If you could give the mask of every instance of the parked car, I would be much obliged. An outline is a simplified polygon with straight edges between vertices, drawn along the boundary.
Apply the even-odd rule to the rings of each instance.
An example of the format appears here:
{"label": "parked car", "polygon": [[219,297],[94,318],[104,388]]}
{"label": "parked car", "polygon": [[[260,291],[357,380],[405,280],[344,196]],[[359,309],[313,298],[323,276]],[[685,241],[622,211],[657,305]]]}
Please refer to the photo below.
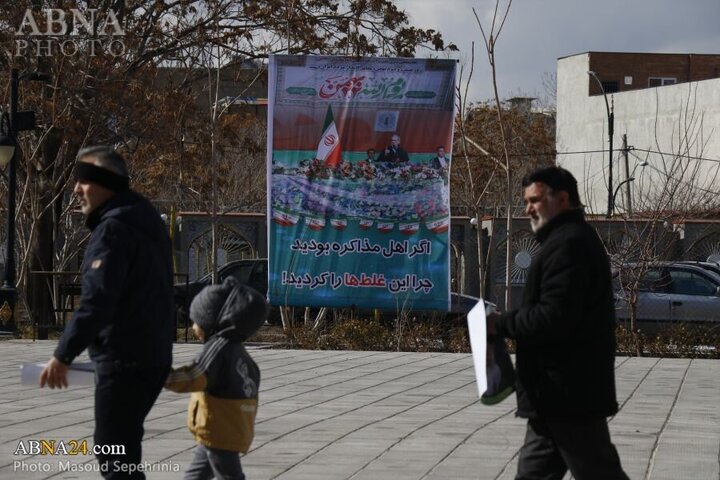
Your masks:
{"label": "parked car", "polygon": [[[222,282],[229,276],[233,276],[241,283],[249,286],[266,295],[268,288],[268,266],[267,259],[244,259],[242,260],[232,261],[218,268],[218,283]],[[175,284],[175,301],[178,308],[178,324],[183,325],[187,318],[189,306],[193,298],[206,286],[211,284],[211,274],[208,273],[202,277],[191,282],[180,282]],[[452,319],[463,318],[480,299],[470,295],[451,292],[451,308],[446,317]],[[268,321],[272,324],[280,324],[280,313],[278,307],[272,305]]]}
{"label": "parked car", "polygon": [[642,329],[642,323],[650,327],[669,322],[685,322],[694,324],[713,323],[720,325],[720,273],[696,264],[680,262],[656,262],[648,264],[634,263],[625,264],[613,274],[616,303],[616,313],[619,321],[630,320],[629,302],[633,293],[637,295],[635,310],[635,317]]}
{"label": "parked car", "polygon": [[[218,283],[221,283],[230,276],[234,277],[241,283],[255,289],[263,294],[267,294],[268,284],[267,259],[245,259],[230,262],[218,268]],[[212,274],[209,273],[191,282],[179,282],[174,285],[174,292],[175,302],[178,309],[178,324],[183,325],[187,320],[189,306],[195,296],[206,286],[212,284]],[[276,308],[271,310],[269,318],[270,323],[279,323],[279,312]]]}
{"label": "parked car", "polygon": [[694,265],[711,271],[719,275],[720,275],[720,263],[711,262],[703,261],[679,261],[678,264],[683,264]]}

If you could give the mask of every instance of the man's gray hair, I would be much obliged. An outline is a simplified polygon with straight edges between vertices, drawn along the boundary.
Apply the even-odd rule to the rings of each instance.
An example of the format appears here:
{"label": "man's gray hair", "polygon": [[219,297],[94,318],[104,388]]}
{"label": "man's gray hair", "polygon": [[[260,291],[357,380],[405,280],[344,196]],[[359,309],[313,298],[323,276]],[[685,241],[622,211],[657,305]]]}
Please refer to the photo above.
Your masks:
{"label": "man's gray hair", "polygon": [[129,175],[125,160],[114,148],[106,145],[98,145],[96,146],[90,146],[83,148],[78,152],[77,161],[80,161],[87,157],[93,157],[94,161],[90,163],[110,171],[116,174],[127,178]]}

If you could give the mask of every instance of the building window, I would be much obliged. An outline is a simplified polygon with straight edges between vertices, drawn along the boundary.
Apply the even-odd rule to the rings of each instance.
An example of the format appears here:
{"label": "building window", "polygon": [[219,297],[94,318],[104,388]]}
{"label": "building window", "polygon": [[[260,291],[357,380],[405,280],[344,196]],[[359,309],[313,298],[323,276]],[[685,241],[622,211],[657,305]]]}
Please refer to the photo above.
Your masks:
{"label": "building window", "polygon": [[607,94],[618,92],[618,82],[616,81],[603,81],[601,82],[604,92]]}
{"label": "building window", "polygon": [[673,85],[677,83],[677,78],[673,77],[649,77],[648,82],[648,87],[656,87],[668,85]]}

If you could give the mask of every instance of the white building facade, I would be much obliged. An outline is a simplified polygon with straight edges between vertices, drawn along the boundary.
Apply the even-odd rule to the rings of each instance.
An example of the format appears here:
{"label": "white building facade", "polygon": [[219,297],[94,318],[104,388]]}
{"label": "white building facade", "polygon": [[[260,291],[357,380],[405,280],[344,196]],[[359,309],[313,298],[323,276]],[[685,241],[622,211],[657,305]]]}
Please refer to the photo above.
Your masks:
{"label": "white building facade", "polygon": [[[614,213],[621,216],[632,209],[637,213],[643,210],[666,210],[716,208],[720,201],[720,77],[695,81],[669,76],[663,71],[671,71],[678,58],[656,54],[602,54],[588,52],[558,59],[557,68],[557,111],[556,144],[558,164],[571,171],[578,180],[581,197],[589,213],[606,214],[608,209],[608,192],[616,193]],[[608,186],[609,169],[608,116],[604,96],[600,94],[591,95],[593,89],[599,93],[601,80],[609,102],[614,105],[614,126],[612,190]],[[651,57],[652,62],[632,72],[643,56]],[[720,76],[714,63],[701,76]],[[597,79],[591,76],[592,67],[605,64],[604,75],[596,71]],[[627,136],[627,171],[623,145],[623,135]],[[602,61],[593,62],[593,55],[602,56]],[[720,56],[713,56],[702,60],[720,60]],[[618,55],[618,62],[613,64],[612,55]],[[604,79],[610,77],[617,81],[605,83]],[[628,90],[606,93],[624,87]],[[623,55],[638,55],[638,57],[620,57]],[[622,183],[632,176],[635,180]]]}

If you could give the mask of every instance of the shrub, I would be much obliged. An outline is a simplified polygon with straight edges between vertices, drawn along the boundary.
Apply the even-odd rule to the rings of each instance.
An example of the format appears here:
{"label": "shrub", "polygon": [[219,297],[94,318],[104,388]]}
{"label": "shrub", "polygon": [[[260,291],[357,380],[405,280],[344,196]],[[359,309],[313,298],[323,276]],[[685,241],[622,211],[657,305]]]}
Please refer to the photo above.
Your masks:
{"label": "shrub", "polygon": [[339,318],[322,330],[315,332],[301,325],[294,326],[291,330],[286,332],[291,347],[298,348],[345,350],[405,351],[428,352],[451,352],[466,353],[470,351],[467,328],[464,322],[451,322],[437,318],[419,318],[400,315],[392,320],[379,320],[363,318]]}
{"label": "shrub", "polygon": [[647,333],[639,329],[632,331],[622,325],[617,328],[617,352],[621,354],[679,358],[720,358],[720,325],[694,325],[686,323],[674,323],[652,333]]}

